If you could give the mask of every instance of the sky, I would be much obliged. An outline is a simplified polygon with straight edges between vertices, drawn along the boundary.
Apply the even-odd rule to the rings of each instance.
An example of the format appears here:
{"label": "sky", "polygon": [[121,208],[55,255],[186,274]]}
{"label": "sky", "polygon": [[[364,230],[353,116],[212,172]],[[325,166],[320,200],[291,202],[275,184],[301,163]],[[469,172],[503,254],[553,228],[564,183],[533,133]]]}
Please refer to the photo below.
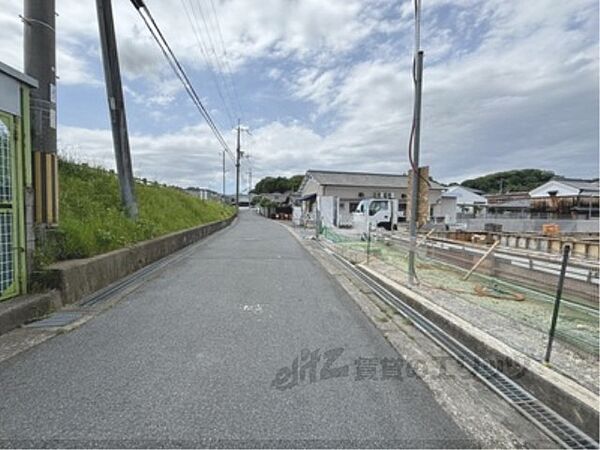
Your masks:
{"label": "sky", "polygon": [[[234,127],[239,117],[250,133],[243,133],[242,189],[248,188],[250,166],[254,184],[263,176],[288,176],[314,169],[403,173],[408,170],[408,143],[413,106],[412,61],[414,46],[414,20],[411,0],[145,0],[149,8],[232,150],[235,146]],[[458,181],[497,171],[524,168],[546,169],[570,177],[597,178],[599,173],[599,8],[597,0],[423,0],[421,47],[425,51],[421,140],[421,164],[430,166],[431,176],[442,182]],[[129,0],[113,0],[120,63],[122,71],[134,175],[184,187],[196,186],[222,190],[222,150],[174,75]],[[114,169],[114,161],[94,0],[56,0],[59,153],[64,157]],[[0,0],[0,61],[23,70],[22,1]],[[227,193],[234,191],[234,162],[227,157]]]}

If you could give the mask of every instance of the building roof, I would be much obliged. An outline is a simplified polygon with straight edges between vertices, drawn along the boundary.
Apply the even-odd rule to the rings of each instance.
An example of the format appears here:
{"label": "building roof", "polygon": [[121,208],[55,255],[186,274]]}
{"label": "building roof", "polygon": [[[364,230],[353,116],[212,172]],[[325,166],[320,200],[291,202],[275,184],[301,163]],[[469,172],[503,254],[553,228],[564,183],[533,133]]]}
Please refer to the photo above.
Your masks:
{"label": "building roof", "polygon": [[37,88],[38,84],[37,80],[25,74],[20,72],[4,63],[0,62],[0,72],[20,82],[28,85],[33,88]]}
{"label": "building roof", "polygon": [[455,186],[450,186],[446,192],[448,194],[454,195],[457,199],[457,205],[467,205],[486,204],[488,200],[483,196],[477,193],[482,191],[475,190],[459,185],[453,185]]}
{"label": "building roof", "polygon": [[[350,186],[363,186],[383,188],[407,188],[409,176],[405,175],[377,173],[357,172],[325,171],[327,170],[308,170],[302,183],[301,191],[308,178],[312,178],[321,185]],[[430,180],[430,188],[435,189],[444,189],[442,185]]]}
{"label": "building roof", "polygon": [[583,179],[554,178],[553,181],[559,182],[584,192],[593,192],[597,193],[599,191],[600,187],[599,179],[593,179],[589,180]]}
{"label": "building roof", "polygon": [[529,209],[531,204],[531,199],[515,199],[517,200],[512,200],[504,202],[498,203],[488,204],[488,208],[516,209]]}
{"label": "building roof", "polygon": [[514,191],[516,192],[511,192],[491,194],[486,194],[485,197],[487,200],[489,205],[503,203],[514,200],[529,200],[530,196],[529,192],[525,191]]}

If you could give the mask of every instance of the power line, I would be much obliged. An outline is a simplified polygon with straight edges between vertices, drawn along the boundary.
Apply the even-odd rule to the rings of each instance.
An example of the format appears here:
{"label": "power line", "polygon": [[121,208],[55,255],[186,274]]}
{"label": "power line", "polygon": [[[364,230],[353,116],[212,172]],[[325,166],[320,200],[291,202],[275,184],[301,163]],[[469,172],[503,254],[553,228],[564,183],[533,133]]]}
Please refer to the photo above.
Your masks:
{"label": "power line", "polygon": [[228,73],[230,83],[235,101],[238,111],[239,117],[244,117],[244,116],[239,99],[239,97],[236,86],[233,80],[231,67],[227,53],[226,47],[224,41],[219,19],[213,0],[210,0],[211,8],[214,15],[218,33],[219,39],[223,50],[224,60],[225,65]]}
{"label": "power line", "polygon": [[219,130],[210,114],[200,99],[186,73],[176,57],[143,0],[130,0],[139,13],[151,34],[157,43],[172,69],[183,85],[190,98],[206,121],[218,141],[231,158],[235,160],[234,155]]}
{"label": "power line", "polygon": [[196,26],[199,22],[193,2],[193,0],[190,0],[189,11],[185,0],[181,0],[184,10],[194,34],[202,57],[207,67],[218,94],[223,104],[225,113],[229,120],[229,124],[231,127],[235,127],[234,115],[233,115],[221,88],[218,78],[218,74],[214,71],[213,67],[214,67],[210,53],[207,45],[204,44],[201,35],[203,35],[200,25]]}
{"label": "power line", "polygon": [[233,105],[232,97],[227,85],[226,78],[224,75],[225,70],[223,68],[224,65],[219,56],[216,49],[215,42],[212,37],[215,33],[210,30],[211,21],[206,18],[210,18],[210,14],[205,14],[201,4],[201,2],[192,2],[197,4],[198,10],[203,24],[206,31],[207,41],[211,51],[214,56],[215,64],[216,71],[222,82],[226,96],[228,96],[230,104]]}

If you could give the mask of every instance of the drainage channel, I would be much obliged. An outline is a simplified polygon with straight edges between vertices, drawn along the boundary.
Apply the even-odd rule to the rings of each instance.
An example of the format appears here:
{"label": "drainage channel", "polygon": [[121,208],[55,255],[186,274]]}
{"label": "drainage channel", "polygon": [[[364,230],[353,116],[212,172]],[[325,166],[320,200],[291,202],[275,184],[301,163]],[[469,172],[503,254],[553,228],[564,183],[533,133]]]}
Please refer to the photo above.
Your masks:
{"label": "drainage channel", "polygon": [[[196,245],[193,244],[170,256],[166,257],[148,265],[128,276],[118,281],[83,298],[77,305],[84,310],[96,306],[100,305],[131,286],[144,281],[160,270],[186,257],[195,249]],[[48,328],[60,328],[71,324],[80,319],[86,314],[85,311],[79,310],[77,311],[58,311],[42,319],[30,323],[23,326],[26,328],[43,329]]]}
{"label": "drainage channel", "polygon": [[159,260],[140,269],[127,277],[120,280],[83,298],[78,304],[81,308],[87,308],[101,304],[105,302],[117,294],[123,291],[127,288],[137,283],[144,281],[160,270],[183,259],[195,250],[197,244],[193,244],[172,255]]}
{"label": "drainage channel", "polygon": [[474,375],[553,439],[566,448],[585,449],[598,449],[598,443],[547,406],[503,373],[487,362],[404,302],[368,274],[356,267],[346,259],[327,248],[323,247],[326,252],[334,257],[340,262],[357,278],[366,283],[373,292],[383,301],[413,323],[419,329],[438,344]]}

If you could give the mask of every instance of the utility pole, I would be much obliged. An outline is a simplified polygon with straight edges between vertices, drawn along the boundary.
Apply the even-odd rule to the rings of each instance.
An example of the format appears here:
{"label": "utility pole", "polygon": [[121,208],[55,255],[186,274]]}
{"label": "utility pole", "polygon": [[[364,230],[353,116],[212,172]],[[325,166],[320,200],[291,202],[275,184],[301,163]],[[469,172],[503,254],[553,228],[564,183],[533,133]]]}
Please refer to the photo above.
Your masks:
{"label": "utility pole", "polygon": [[252,167],[250,166],[248,170],[249,181],[248,184],[248,192],[250,196],[250,192],[252,189]]}
{"label": "utility pole", "polygon": [[409,225],[410,241],[408,264],[408,278],[409,284],[413,285],[416,281],[415,258],[417,239],[417,231],[419,190],[420,174],[419,167],[420,145],[420,132],[421,110],[423,60],[424,53],[420,48],[420,1],[417,1],[417,6],[415,10],[415,71],[414,75],[415,93],[414,111],[413,114],[414,129],[411,134],[414,138],[412,145],[413,153],[412,157],[413,165],[412,169],[411,200],[411,213]]}
{"label": "utility pole", "polygon": [[226,191],[226,159],[225,150],[223,150],[222,153],[222,189],[223,201],[225,201]]}
{"label": "utility pole", "polygon": [[238,118],[237,135],[236,158],[236,164],[235,162],[236,168],[236,207],[239,208],[239,201],[240,179],[240,161],[242,153],[241,150],[241,141],[240,136],[241,130],[240,125],[240,121]]}
{"label": "utility pole", "polygon": [[56,114],[56,75],[55,26],[55,0],[24,0],[24,72],[38,81],[38,88],[31,91],[30,100],[34,182],[34,217],[37,224],[51,225],[58,223],[58,190]]}
{"label": "utility pole", "polygon": [[116,163],[119,180],[122,204],[128,217],[136,219],[138,215],[138,208],[135,197],[134,188],[134,183],[128,136],[124,101],[120,73],[113,18],[111,0],[96,0],[97,12],[107,94],[110,113]]}

